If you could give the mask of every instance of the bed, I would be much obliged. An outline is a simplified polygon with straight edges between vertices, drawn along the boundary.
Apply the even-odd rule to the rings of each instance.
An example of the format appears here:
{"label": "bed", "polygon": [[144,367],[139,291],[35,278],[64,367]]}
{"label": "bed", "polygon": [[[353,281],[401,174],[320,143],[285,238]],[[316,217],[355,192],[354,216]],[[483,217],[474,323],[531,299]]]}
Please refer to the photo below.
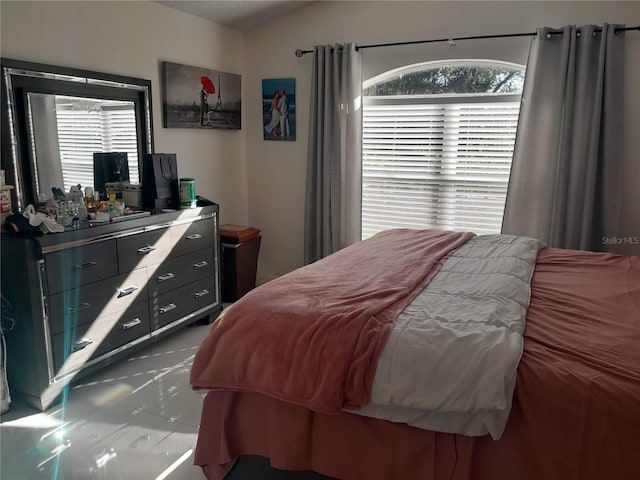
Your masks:
{"label": "bed", "polygon": [[[190,377],[193,387],[210,391],[205,397],[195,459],[209,479],[276,478],[366,480],[399,479],[499,480],[504,479],[635,479],[640,471],[640,257],[547,248],[530,241],[523,252],[533,258],[530,270],[522,269],[519,279],[508,280],[526,261],[501,249],[508,236],[492,236],[482,268],[470,263],[468,252],[485,239],[468,234],[401,230],[380,234],[256,289],[226,311],[216,323],[198,351]],[[441,424],[440,418],[449,416],[451,403],[436,420],[435,429],[411,420],[376,418],[377,412],[362,413],[380,400],[380,371],[388,368],[384,362],[398,324],[424,294],[438,288],[452,293],[439,279],[453,276],[451,265],[461,265],[477,277],[468,288],[485,291],[490,277],[501,277],[507,303],[513,295],[513,284],[525,284],[526,305],[522,305],[526,324],[521,327],[505,319],[502,299],[493,313],[503,324],[494,336],[507,339],[488,349],[485,336],[467,345],[447,348],[416,368],[418,375],[426,375],[431,364],[455,368],[455,361],[441,362],[441,358],[468,359],[460,371],[448,375],[456,379],[472,366],[497,371],[498,387],[505,400],[499,401],[504,424],[482,421],[480,430],[472,420]],[[473,398],[466,415],[486,417],[486,408],[475,401],[493,380],[482,377],[468,392],[448,395],[456,402]],[[502,366],[504,341],[516,357],[515,365]],[[478,293],[466,293],[453,297],[454,310]],[[504,257],[513,257],[516,265],[498,273]],[[476,339],[465,324],[454,336]],[[428,300],[427,305],[444,319],[443,309]],[[420,397],[440,398],[441,386],[436,390]],[[395,389],[389,397],[393,403],[404,394]],[[479,319],[481,329],[496,322]],[[411,406],[423,399],[409,396]],[[476,305],[471,311],[478,313],[486,307]],[[486,298],[501,297],[490,291]]]}

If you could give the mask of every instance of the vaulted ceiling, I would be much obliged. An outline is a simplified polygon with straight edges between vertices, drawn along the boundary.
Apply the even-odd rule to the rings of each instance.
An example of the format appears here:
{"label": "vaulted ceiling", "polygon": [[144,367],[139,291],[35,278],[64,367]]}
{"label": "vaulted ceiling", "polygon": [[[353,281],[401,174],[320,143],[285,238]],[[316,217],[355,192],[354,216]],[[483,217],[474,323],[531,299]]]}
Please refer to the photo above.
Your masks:
{"label": "vaulted ceiling", "polygon": [[203,0],[196,1],[186,0],[154,0],[155,2],[217,23],[241,31],[247,31],[266,23],[278,17],[315,2],[310,0],[302,1],[276,0]]}

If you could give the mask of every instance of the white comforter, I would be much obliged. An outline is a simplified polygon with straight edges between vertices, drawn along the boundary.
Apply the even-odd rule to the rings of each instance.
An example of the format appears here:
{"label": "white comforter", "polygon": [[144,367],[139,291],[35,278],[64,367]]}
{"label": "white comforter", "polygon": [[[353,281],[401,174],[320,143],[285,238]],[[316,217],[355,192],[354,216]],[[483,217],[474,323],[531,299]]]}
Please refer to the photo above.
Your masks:
{"label": "white comforter", "polygon": [[490,434],[494,440],[500,438],[508,420],[516,378],[516,371],[522,352],[526,313],[530,298],[530,282],[538,252],[543,245],[535,239],[503,235],[489,235],[474,237],[446,260],[441,269],[428,286],[405,310],[398,318],[378,364],[370,404],[353,413],[405,423],[429,430],[475,436]]}

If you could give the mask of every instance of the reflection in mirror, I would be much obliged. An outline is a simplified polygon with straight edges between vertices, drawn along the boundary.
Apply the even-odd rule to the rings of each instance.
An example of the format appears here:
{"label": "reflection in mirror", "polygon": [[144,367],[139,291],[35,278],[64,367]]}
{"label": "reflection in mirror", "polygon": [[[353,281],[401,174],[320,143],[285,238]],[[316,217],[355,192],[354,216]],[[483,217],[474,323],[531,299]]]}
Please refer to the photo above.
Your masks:
{"label": "reflection in mirror", "polygon": [[27,96],[29,113],[29,138],[36,175],[36,194],[41,203],[51,196],[52,187],[64,187],[64,191],[69,191],[71,186],[78,185],[94,187],[93,154],[97,152],[127,152],[130,183],[139,183],[138,156],[137,148],[135,106],[132,101],[108,100],[29,92]]}
{"label": "reflection in mirror", "polygon": [[[145,154],[153,153],[151,98],[151,80],[2,58],[2,83],[1,94],[2,168],[6,170],[7,183],[15,186],[11,196],[17,211],[21,211],[30,203],[37,204],[52,196],[52,186],[68,192],[73,185],[94,186],[96,182],[126,180],[125,175],[117,175],[121,164],[127,166],[129,182],[140,183],[142,177],[140,165]],[[119,161],[117,171],[111,172],[99,155],[126,160],[126,164]],[[94,156],[103,167],[98,179],[94,178]]]}

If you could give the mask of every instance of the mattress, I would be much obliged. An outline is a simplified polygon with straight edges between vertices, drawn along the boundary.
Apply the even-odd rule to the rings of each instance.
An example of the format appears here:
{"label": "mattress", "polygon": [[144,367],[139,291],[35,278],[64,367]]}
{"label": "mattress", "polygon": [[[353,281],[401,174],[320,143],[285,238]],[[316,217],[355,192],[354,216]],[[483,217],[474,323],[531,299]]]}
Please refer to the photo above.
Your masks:
{"label": "mattress", "polygon": [[259,393],[222,390],[210,392],[205,399],[195,459],[210,479],[222,479],[240,455],[261,455],[269,458],[274,467],[289,470],[311,470],[343,480],[431,479],[488,480],[514,479],[562,479],[599,480],[604,478],[635,479],[640,469],[640,321],[640,258],[570,250],[544,249],[539,254],[531,285],[531,302],[527,313],[523,353],[518,368],[512,410],[502,438],[496,442],[487,436],[474,437],[423,430],[403,424],[346,413],[325,414]]}

